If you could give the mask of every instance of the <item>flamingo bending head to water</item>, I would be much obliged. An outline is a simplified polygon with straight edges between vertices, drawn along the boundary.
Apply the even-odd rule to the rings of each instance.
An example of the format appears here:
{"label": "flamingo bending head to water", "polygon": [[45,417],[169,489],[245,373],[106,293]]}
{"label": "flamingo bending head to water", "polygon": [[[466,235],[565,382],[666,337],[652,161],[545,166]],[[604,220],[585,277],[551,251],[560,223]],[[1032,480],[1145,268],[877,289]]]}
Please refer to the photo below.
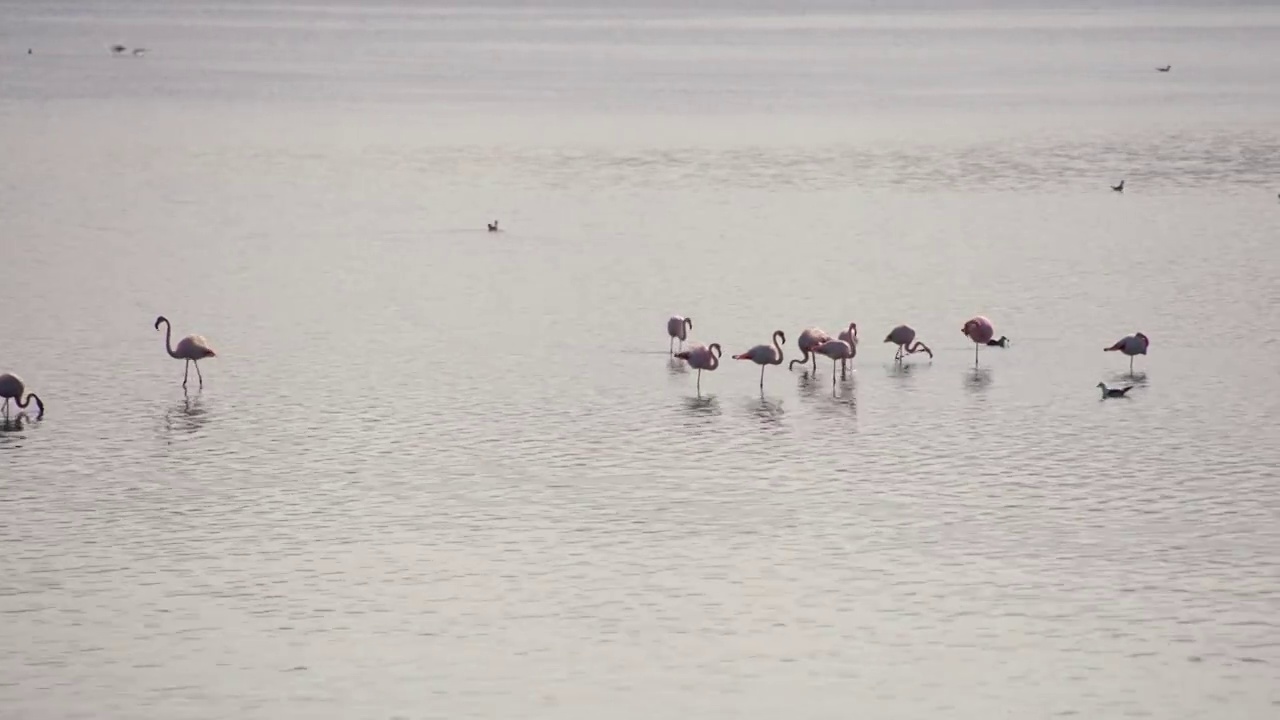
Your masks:
{"label": "flamingo bending head to water", "polygon": [[803,365],[812,361],[813,372],[816,373],[816,358],[811,354],[814,348],[831,338],[823,329],[817,327],[805,328],[800,334],[797,343],[803,358],[791,360],[788,366],[789,370],[793,369],[795,364],[799,363]]}
{"label": "flamingo bending head to water", "polygon": [[687,332],[693,328],[693,319],[677,315],[675,315],[668,319],[667,330],[671,340],[669,347],[669,352],[674,355],[674,343],[676,339],[680,340],[682,350],[684,342],[688,337]]}
{"label": "flamingo bending head to water", "polygon": [[900,325],[891,330],[883,342],[897,344],[898,349],[895,355],[895,361],[902,361],[906,354],[913,354],[920,351],[926,352],[932,360],[933,355],[931,349],[922,342],[915,342],[916,332],[909,325]]}
{"label": "flamingo bending head to water", "polygon": [[1127,336],[1118,341],[1110,347],[1104,348],[1104,351],[1119,351],[1130,357],[1130,372],[1132,375],[1133,369],[1133,358],[1137,355],[1147,355],[1149,344],[1149,338],[1139,331],[1131,335]]}
{"label": "flamingo bending head to water", "polygon": [[202,387],[202,377],[198,365],[198,360],[216,356],[215,352],[209,345],[206,339],[200,335],[189,335],[181,339],[175,349],[171,343],[171,326],[169,320],[163,316],[159,316],[155,322],[155,329],[159,329],[162,322],[166,327],[166,349],[170,357],[186,361],[184,368],[184,378],[182,386],[186,387],[190,365],[194,363],[196,367],[200,386]]}
{"label": "flamingo bending head to water", "polygon": [[[833,339],[827,341],[815,348],[814,352],[831,358],[833,362],[832,384],[834,393],[836,380],[835,375],[835,365],[838,360],[843,365],[845,361],[850,360],[856,355],[856,343],[844,340]],[[849,330],[851,336],[856,337],[856,326],[851,323]]]}
{"label": "flamingo bending head to water", "polygon": [[992,340],[994,333],[994,329],[990,320],[984,316],[976,316],[965,322],[962,328],[962,334],[970,338],[975,344],[975,367],[978,362],[978,350],[980,346],[985,345]]}
{"label": "flamingo bending head to water", "polygon": [[772,335],[773,344],[766,345],[764,344],[755,346],[743,353],[733,356],[737,360],[749,360],[761,366],[760,388],[763,392],[764,369],[768,365],[780,365],[783,361],[783,353],[781,345],[786,343],[784,331],[776,330]]}
{"label": "flamingo bending head to water", "polygon": [[698,370],[697,381],[697,389],[700,396],[700,375],[703,370],[714,371],[719,367],[719,362],[722,352],[720,344],[716,343],[705,346],[699,343],[691,343],[687,349],[677,353],[674,357],[685,360],[690,366]]}
{"label": "flamingo bending head to water", "polygon": [[20,409],[26,409],[32,400],[37,404],[38,415],[42,416],[44,412],[44,406],[42,401],[35,393],[26,393],[25,399],[23,396],[26,391],[25,385],[21,378],[12,374],[0,374],[0,397],[4,398],[3,411],[4,417],[8,416],[10,399],[14,400]]}

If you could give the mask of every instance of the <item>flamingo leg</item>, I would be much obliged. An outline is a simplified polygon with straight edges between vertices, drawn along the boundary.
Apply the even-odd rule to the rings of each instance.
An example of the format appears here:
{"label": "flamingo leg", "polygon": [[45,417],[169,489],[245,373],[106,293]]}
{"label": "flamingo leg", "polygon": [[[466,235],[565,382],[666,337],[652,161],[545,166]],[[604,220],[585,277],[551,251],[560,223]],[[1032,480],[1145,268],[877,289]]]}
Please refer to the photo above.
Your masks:
{"label": "flamingo leg", "polygon": [[674,354],[674,345],[675,337],[671,337],[669,343],[669,354],[673,356]]}
{"label": "flamingo leg", "polygon": [[763,392],[763,385],[765,366],[761,365],[760,388]]}
{"label": "flamingo leg", "polygon": [[9,399],[5,398],[3,409],[3,414],[6,418],[9,413]]}
{"label": "flamingo leg", "polygon": [[978,355],[979,347],[975,342],[975,367],[979,366],[978,365]]}
{"label": "flamingo leg", "polygon": [[697,379],[697,390],[700,397],[700,383],[701,369],[698,370]]}
{"label": "flamingo leg", "polygon": [[816,354],[811,352],[812,370],[812,374],[816,376]]}
{"label": "flamingo leg", "polygon": [[837,359],[833,358],[833,370],[832,377],[833,397],[835,396],[836,382],[835,368],[836,360]]}
{"label": "flamingo leg", "polygon": [[1133,373],[1133,363],[1134,357],[1130,355],[1130,370],[1131,376]]}
{"label": "flamingo leg", "polygon": [[193,363],[197,372],[198,377],[199,381],[199,386],[202,388],[203,385],[202,376],[198,366],[198,361],[193,361]]}
{"label": "flamingo leg", "polygon": [[190,364],[190,360],[186,360],[184,363],[184,379],[182,385],[185,388],[187,385],[189,369]]}

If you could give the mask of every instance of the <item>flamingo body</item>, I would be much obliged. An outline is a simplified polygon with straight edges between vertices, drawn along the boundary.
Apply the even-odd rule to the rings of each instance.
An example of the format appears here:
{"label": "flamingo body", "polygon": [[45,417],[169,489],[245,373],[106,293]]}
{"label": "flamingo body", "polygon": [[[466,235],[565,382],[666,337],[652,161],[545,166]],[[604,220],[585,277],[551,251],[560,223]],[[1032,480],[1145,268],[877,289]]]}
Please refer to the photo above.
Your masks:
{"label": "flamingo body", "polygon": [[1103,349],[1107,352],[1114,351],[1118,351],[1130,357],[1130,367],[1131,373],[1133,368],[1133,358],[1138,355],[1147,355],[1150,342],[1147,336],[1139,331],[1131,335],[1126,336],[1111,346]]}
{"label": "flamingo body", "polygon": [[699,343],[691,343],[686,350],[676,353],[675,357],[686,361],[692,367],[698,370],[697,383],[698,392],[700,393],[700,375],[703,370],[714,371],[719,367],[719,359],[722,353],[719,343],[713,343],[709,346],[705,346]]}
{"label": "flamingo body", "polygon": [[760,386],[763,391],[764,368],[768,365],[780,365],[783,361],[783,354],[781,345],[786,342],[785,334],[780,330],[776,330],[773,335],[773,345],[757,345],[743,353],[733,356],[735,360],[749,360],[761,366],[761,373]]}
{"label": "flamingo body", "polygon": [[667,331],[671,339],[669,351],[674,355],[674,343],[678,338],[682,349],[684,342],[688,337],[687,332],[693,328],[693,319],[675,315],[668,319],[667,327]]}
{"label": "flamingo body", "polygon": [[216,352],[211,348],[206,338],[200,335],[189,335],[181,339],[175,348],[171,344],[171,326],[169,320],[162,315],[156,319],[154,327],[158,330],[162,322],[166,327],[166,349],[171,358],[185,360],[183,388],[187,383],[187,377],[190,364],[195,363],[200,384],[202,388],[202,377],[198,365],[199,360],[216,356]]}
{"label": "flamingo body", "polygon": [[931,359],[933,355],[931,349],[922,342],[915,342],[916,332],[910,326],[900,325],[892,329],[883,342],[897,344],[898,349],[894,360],[901,361],[906,354],[913,354],[920,351],[926,352]]}
{"label": "flamingo body", "polygon": [[[832,359],[833,364],[832,381],[834,391],[835,381],[835,365],[837,361],[843,365],[845,361],[850,360],[856,355],[856,341],[852,337],[850,340],[836,339],[829,340],[814,348],[814,353],[823,355]],[[853,336],[856,337],[856,329]]]}
{"label": "flamingo body", "polygon": [[811,356],[813,349],[831,338],[823,329],[816,327],[803,329],[798,338],[797,344],[803,358],[792,360],[789,364],[789,370],[793,368],[795,363],[805,364],[812,361],[814,373],[816,370],[816,357]]}
{"label": "flamingo body", "polygon": [[975,366],[978,361],[978,347],[985,345],[994,338],[994,328],[990,320],[984,316],[976,316],[965,322],[962,328],[962,334],[970,338],[975,344]]}
{"label": "flamingo body", "polygon": [[4,398],[3,409],[4,415],[8,415],[10,400],[14,400],[19,408],[25,409],[33,399],[37,406],[39,415],[44,414],[44,406],[42,400],[33,393],[27,393],[23,380],[15,375],[7,373],[0,375],[0,398]]}

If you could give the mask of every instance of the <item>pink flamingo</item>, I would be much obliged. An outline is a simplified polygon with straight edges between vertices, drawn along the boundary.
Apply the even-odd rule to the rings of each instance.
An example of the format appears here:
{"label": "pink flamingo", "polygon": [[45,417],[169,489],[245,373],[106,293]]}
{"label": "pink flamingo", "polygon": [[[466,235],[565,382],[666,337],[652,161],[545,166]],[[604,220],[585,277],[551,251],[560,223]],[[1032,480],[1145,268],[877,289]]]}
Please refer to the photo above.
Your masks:
{"label": "pink flamingo", "polygon": [[994,336],[994,329],[990,320],[984,316],[976,316],[965,322],[962,328],[962,334],[970,338],[975,344],[975,367],[978,363],[978,351],[981,346],[987,344]]}
{"label": "pink flamingo", "polygon": [[812,356],[812,350],[819,345],[831,338],[823,329],[816,327],[803,329],[798,339],[797,344],[803,356],[801,359],[793,359],[789,364],[789,370],[793,370],[795,363],[805,364],[812,361],[813,372],[816,373],[816,357]]}
{"label": "pink flamingo", "polygon": [[1149,338],[1140,332],[1134,334],[1123,338],[1110,347],[1104,348],[1104,351],[1119,351],[1130,357],[1130,372],[1133,373],[1133,358],[1137,355],[1146,355],[1149,347]]}
{"label": "pink flamingo", "polygon": [[722,355],[720,343],[713,343],[708,346],[692,342],[686,350],[676,353],[674,357],[685,360],[692,367],[698,370],[697,381],[697,388],[700,396],[700,375],[703,370],[714,371],[719,367],[719,359]]}
{"label": "pink flamingo", "polygon": [[693,319],[675,315],[668,319],[667,330],[671,339],[669,352],[674,355],[674,340],[680,339],[682,350],[684,342],[687,338],[687,331],[693,328]]}
{"label": "pink flamingo", "polygon": [[898,325],[886,337],[884,342],[893,343],[898,346],[895,361],[901,362],[906,354],[913,354],[920,351],[926,352],[932,360],[933,355],[931,349],[922,342],[916,342],[912,344],[916,337],[916,332],[910,326]]}
{"label": "pink flamingo", "polygon": [[198,367],[198,360],[217,356],[203,336],[199,335],[188,335],[180,340],[175,351],[171,343],[171,326],[169,320],[162,315],[155,320],[155,329],[159,329],[162,322],[166,327],[166,349],[170,357],[185,360],[184,371],[184,380],[182,386],[186,388],[190,364],[195,363],[200,384],[202,388],[202,376]]}
{"label": "pink flamingo", "polygon": [[763,384],[765,365],[780,365],[783,361],[783,353],[781,345],[786,343],[785,334],[780,330],[776,330],[772,335],[773,345],[757,345],[743,353],[733,356],[737,360],[749,360],[761,366],[760,388],[763,392]]}
{"label": "pink flamingo", "polygon": [[35,393],[27,393],[24,400],[25,385],[21,378],[12,374],[0,374],[0,397],[4,397],[3,413],[6,418],[9,413],[9,403],[11,399],[15,400],[18,407],[23,410],[29,406],[30,401],[34,400],[38,409],[38,413],[41,417],[44,412],[44,406],[40,398]]}
{"label": "pink flamingo", "polygon": [[[836,384],[835,369],[835,364],[837,360],[843,365],[845,361],[850,360],[857,354],[853,343],[843,340],[831,339],[813,349],[815,353],[830,357],[833,361],[833,373],[832,378],[833,392]],[[852,322],[847,333],[852,337],[856,337],[856,327]],[[843,370],[840,376],[844,376]]]}
{"label": "pink flamingo", "polygon": [[[849,344],[852,352],[851,358],[856,355],[858,342],[858,332],[856,323],[851,322],[849,327],[839,333],[837,338]],[[842,376],[845,370],[845,361],[842,359],[841,364]]]}

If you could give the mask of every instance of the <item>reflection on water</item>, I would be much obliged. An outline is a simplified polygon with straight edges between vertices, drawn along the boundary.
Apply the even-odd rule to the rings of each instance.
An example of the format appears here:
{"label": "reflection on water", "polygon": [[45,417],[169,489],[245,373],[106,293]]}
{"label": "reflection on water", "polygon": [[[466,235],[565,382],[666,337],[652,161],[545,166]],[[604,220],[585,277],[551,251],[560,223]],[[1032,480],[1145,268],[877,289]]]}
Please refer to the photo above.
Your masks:
{"label": "reflection on water", "polygon": [[988,368],[974,368],[967,371],[963,374],[965,389],[971,392],[983,392],[991,385],[993,378],[993,372]]}
{"label": "reflection on water", "polygon": [[681,376],[686,375],[691,371],[684,360],[672,357],[669,357],[667,364],[667,370],[669,375],[676,376]]}
{"label": "reflection on water", "polygon": [[1139,371],[1132,373],[1126,370],[1113,372],[1107,381],[1111,385],[1146,385],[1148,377],[1146,371]]}
{"label": "reflection on water", "polygon": [[763,425],[775,427],[781,427],[785,414],[782,400],[773,400],[763,397],[758,400],[748,402],[747,407],[751,414]]}
{"label": "reflection on water", "polygon": [[[7,415],[0,415],[0,432],[12,433],[24,430],[27,424],[34,421],[25,411],[23,411],[11,416]],[[35,422],[39,421],[38,417]]]}
{"label": "reflection on water", "polygon": [[705,395],[700,397],[687,397],[683,399],[682,407],[686,415],[693,417],[712,417],[719,416],[721,412],[718,400],[713,396]]}
{"label": "reflection on water", "polygon": [[204,428],[210,417],[202,397],[203,389],[196,389],[193,394],[184,388],[183,399],[174,403],[167,408],[164,414],[164,422],[167,439],[172,440],[174,435],[194,435]]}

